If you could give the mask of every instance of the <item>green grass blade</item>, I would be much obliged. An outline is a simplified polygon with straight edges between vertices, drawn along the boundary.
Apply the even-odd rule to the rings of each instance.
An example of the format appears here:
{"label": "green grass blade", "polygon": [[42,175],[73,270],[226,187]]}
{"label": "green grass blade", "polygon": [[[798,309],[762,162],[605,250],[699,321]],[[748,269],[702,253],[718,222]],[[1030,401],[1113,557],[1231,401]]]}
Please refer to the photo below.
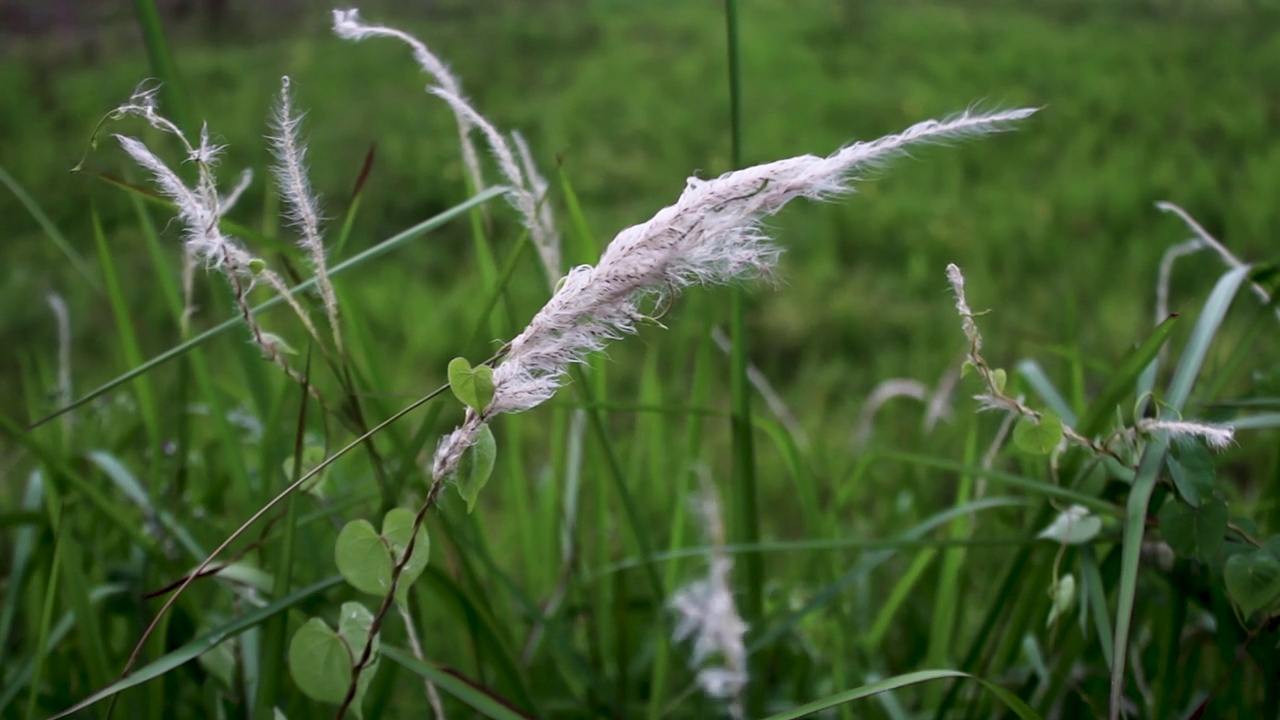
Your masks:
{"label": "green grass blade", "polygon": [[898,579],[863,639],[864,646],[872,652],[881,647],[894,616],[905,602],[938,554],[937,545],[930,545],[917,555],[905,573]]}
{"label": "green grass blade", "polygon": [[1245,265],[1227,272],[1220,278],[1203,307],[1200,316],[1175,369],[1164,401],[1181,413],[1189,397],[1192,387],[1200,372],[1214,337],[1237,293],[1246,284],[1253,266]]}
{"label": "green grass blade", "polygon": [[[0,693],[0,715],[1,717],[17,697],[20,691],[29,684],[34,673],[35,665],[54,651],[75,627],[75,614],[68,612],[62,615],[49,634],[48,640],[43,649],[35,652],[21,669],[5,676],[7,684]],[[98,604],[109,597],[126,594],[130,588],[121,584],[96,586],[87,594],[91,603]]]}
{"label": "green grass blade", "polygon": [[87,262],[75,249],[39,205],[9,173],[0,166],[0,183],[7,187],[36,221],[47,236],[69,261],[80,276],[97,292],[102,292],[102,287],[100,281]]}
{"label": "green grass blade", "polygon": [[1230,421],[1230,425],[1237,430],[1262,430],[1280,428],[1280,413],[1262,413],[1234,419]]}
{"label": "green grass blade", "polygon": [[1100,432],[1109,418],[1114,416],[1116,406],[1126,395],[1132,391],[1138,378],[1155,358],[1169,337],[1176,324],[1177,316],[1173,315],[1161,322],[1144,342],[1128,353],[1108,382],[1104,389],[1088,408],[1077,429],[1086,437],[1090,437]]}
{"label": "green grass blade", "polygon": [[[895,549],[885,549],[864,555],[847,573],[825,587],[817,589],[803,606],[771,621],[770,625],[749,643],[749,651],[753,652],[772,643],[791,631],[808,614],[836,600],[845,589],[863,581],[872,571],[892,558],[895,553]],[[1013,498],[988,498],[977,500],[937,513],[899,536],[901,541],[920,541],[926,534],[958,517],[988,509],[1016,506],[1025,504],[1024,500]],[[940,541],[928,541],[917,546],[936,546]]]}
{"label": "green grass blade", "polygon": [[[948,553],[944,556],[940,570],[933,613],[933,619],[925,657],[929,665],[940,666],[950,664],[948,655],[952,647],[962,605],[960,582],[961,572],[968,554],[961,550]],[[978,423],[972,423],[967,434],[964,463],[968,465],[975,465],[978,460]],[[974,524],[971,518],[958,518],[948,528],[947,537],[952,540],[961,540],[969,537],[973,531]],[[963,474],[960,479],[956,494],[956,504],[966,504],[973,496],[975,479],[971,474]],[[930,696],[935,705],[941,696],[941,689],[934,689]]]}
{"label": "green grass blade", "polygon": [[1018,362],[1015,369],[1049,408],[1061,418],[1066,425],[1076,426],[1076,416],[1074,411],[1066,400],[1059,392],[1038,362],[1030,359],[1025,359]]}
{"label": "green grass blade", "polygon": [[1087,546],[1081,549],[1081,567],[1082,581],[1085,586],[1088,610],[1092,616],[1105,663],[1108,670],[1113,667],[1114,635],[1105,594],[1106,590],[1104,585],[1096,552],[1093,547]]}
{"label": "green grass blade", "polygon": [[[736,543],[757,543],[760,537],[758,499],[751,403],[752,390],[748,376],[748,353],[745,292],[740,288],[730,288],[731,301],[729,329],[730,339],[730,388],[732,412],[731,429],[733,466],[730,517],[730,526]],[[730,111],[731,164],[735,169],[743,166],[742,141],[741,75],[738,11],[737,0],[725,0],[725,13]],[[762,559],[754,555],[744,557],[737,575],[742,600],[739,611],[749,627],[758,628],[763,614],[764,569]],[[756,717],[762,712],[764,699],[758,684],[751,684],[748,691],[747,714]]]}
{"label": "green grass blade", "polygon": [[277,614],[288,610],[308,599],[343,583],[341,576],[333,576],[303,588],[278,600],[237,618],[169,652],[114,683],[94,693],[49,719],[54,720],[69,716],[108,698],[161,676],[191,661],[225,641],[261,624]]}
{"label": "green grass blade", "polygon": [[1119,720],[1130,631],[1136,595],[1141,550],[1150,499],[1158,481],[1167,448],[1167,439],[1157,438],[1149,442],[1145,449],[1133,482],[1126,509],[1124,524],[1120,575],[1113,647],[1113,662],[1111,670],[1110,720]]}
{"label": "green grass blade", "polygon": [[[114,257],[108,245],[96,208],[90,206],[90,216],[95,242],[106,283],[107,293],[116,325],[116,331],[126,362],[129,366],[136,367],[144,362],[144,357],[123,290],[120,276],[116,269]],[[160,433],[159,421],[156,415],[155,393],[149,380],[143,378],[135,385],[139,410],[146,425],[153,449],[158,446]]]}
{"label": "green grass blade", "polygon": [[178,72],[177,66],[169,47],[160,14],[153,0],[134,0],[135,12],[153,73],[163,84],[163,92],[168,106],[167,115],[182,128],[189,131],[193,127],[188,98]]}
{"label": "green grass blade", "polygon": [[[7,568],[6,589],[3,607],[0,611],[0,650],[9,647],[10,635],[19,605],[22,599],[22,586],[36,546],[37,534],[41,529],[36,526],[19,528],[12,537],[10,560]],[[44,514],[40,512],[43,502],[43,475],[38,472],[31,472],[20,505],[21,509],[37,517],[39,522],[44,522]]]}
{"label": "green grass blade", "polygon": [[[258,681],[251,711],[254,717],[269,720],[285,682],[288,633],[288,617],[283,614],[265,621],[259,651],[259,666],[254,678]],[[296,492],[285,500],[284,516],[279,538],[273,539],[278,545],[274,560],[275,570],[272,580],[271,595],[278,596],[290,591],[294,571],[298,520],[298,498]],[[293,473],[289,480],[290,484],[296,482],[304,471],[303,454],[305,447],[306,422],[309,394],[303,389],[300,393],[299,408],[295,426],[292,460]],[[269,478],[279,473],[273,465],[273,453],[264,453],[263,474]],[[310,360],[308,356],[307,375],[309,380]],[[267,487],[272,487],[272,483],[263,483]]]}
{"label": "green grass blade", "polygon": [[22,445],[45,465],[52,477],[65,479],[75,491],[81,494],[85,500],[148,553],[159,556],[160,552],[155,543],[138,524],[135,519],[123,512],[96,487],[65,461],[59,453],[45,446],[8,417],[0,414],[0,431]]}
{"label": "green grass blade", "polygon": [[1119,517],[1122,513],[1117,506],[1103,499],[1045,482],[1001,471],[972,466],[918,454],[893,451],[886,451],[878,454],[877,459],[896,461],[953,472],[960,474],[974,474],[1005,485],[1022,489],[1040,496],[1062,500],[1080,504],[1098,513]]}
{"label": "green grass blade", "polygon": [[[65,536],[65,527],[54,518],[51,518],[55,531],[54,549],[47,582],[44,592],[44,603],[37,629],[36,648],[43,648],[48,646],[58,588],[59,579],[62,575],[61,567]],[[25,717],[29,720],[35,720],[38,716],[36,712],[44,668],[47,657],[44,653],[37,653],[31,676],[29,700]]]}
{"label": "green grass blade", "polygon": [[422,678],[428,680],[444,691],[450,694],[486,717],[496,720],[528,720],[531,716],[523,714],[501,699],[453,671],[443,670],[417,660],[411,653],[393,646],[383,645],[381,649],[382,655]]}
{"label": "green grass blade", "polygon": [[[238,315],[162,353],[107,382],[55,412],[33,423],[31,427],[39,426],[75,409],[148,372],[158,366],[183,354],[217,336],[242,324],[243,320]],[[396,235],[330,268],[328,273],[331,278],[391,251],[429,231],[438,227],[482,203],[487,202],[503,194],[504,187],[493,187],[474,197]],[[254,307],[251,312],[258,314],[283,302],[283,298],[276,296]],[[315,277],[290,288],[290,294],[297,295],[315,286]]]}
{"label": "green grass blade", "polygon": [[1022,720],[1041,720],[1042,717],[1011,692],[991,682],[967,673],[951,670],[924,670],[889,678],[815,701],[789,711],[768,716],[767,720],[792,720],[834,708],[845,703],[870,697],[878,694],[937,680],[952,679],[968,679],[975,680],[1000,700]]}

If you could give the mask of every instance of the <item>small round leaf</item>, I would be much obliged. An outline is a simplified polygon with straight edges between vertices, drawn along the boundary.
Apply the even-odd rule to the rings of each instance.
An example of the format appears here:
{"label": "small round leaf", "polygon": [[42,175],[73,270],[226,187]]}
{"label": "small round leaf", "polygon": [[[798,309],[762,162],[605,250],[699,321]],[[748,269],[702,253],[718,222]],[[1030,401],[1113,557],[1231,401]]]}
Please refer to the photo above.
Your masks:
{"label": "small round leaf", "polygon": [[1238,553],[1231,556],[1225,564],[1223,573],[1226,587],[1232,599],[1239,608],[1242,616],[1247,619],[1260,610],[1271,608],[1280,602],[1280,559],[1265,546],[1246,553]]}
{"label": "small round leaf", "polygon": [[1055,414],[1046,412],[1041,415],[1038,422],[1033,418],[1025,417],[1020,419],[1014,429],[1013,440],[1015,446],[1026,453],[1038,455],[1047,455],[1055,449],[1063,436],[1063,427],[1060,419]]}
{"label": "small round leaf", "polygon": [[1082,505],[1073,505],[1066,510],[1060,513],[1053,522],[1037,535],[1038,538],[1051,540],[1066,545],[1076,545],[1088,543],[1098,535],[1102,528],[1102,520]]}
{"label": "small round leaf", "polygon": [[[477,368],[473,368],[465,358],[458,357],[449,362],[447,374],[451,390],[457,399],[465,405],[477,411],[482,411],[486,405],[481,405],[480,388],[477,387]],[[490,370],[488,386],[491,400],[493,387]]]}
{"label": "small round leaf", "polygon": [[378,595],[384,594],[390,586],[392,563],[386,543],[367,520],[359,519],[347,523],[339,534],[335,547],[335,560],[339,571],[349,584],[362,592]]}
{"label": "small round leaf", "polygon": [[1215,470],[1212,458],[1207,448],[1197,443],[1176,449],[1167,459],[1168,468],[1179,495],[1189,505],[1194,508],[1200,506],[1202,499],[1212,496],[1215,479]]}
{"label": "small round leaf", "polygon": [[457,490],[466,503],[468,513],[472,512],[478,495],[491,476],[496,460],[496,442],[492,433],[487,425],[483,425],[474,444],[466,451],[461,461],[457,478]]}
{"label": "small round leaf", "polygon": [[[393,562],[398,562],[407,548],[416,514],[404,508],[394,508],[383,518],[382,535],[394,552]],[[428,563],[430,551],[430,540],[425,526],[419,526],[412,554],[403,569],[397,585],[397,599],[403,602],[407,600],[407,592],[424,571]]]}
{"label": "small round leaf", "polygon": [[344,698],[352,675],[352,658],[347,646],[339,636],[319,618],[312,618],[294,634],[289,646],[289,665],[295,682],[303,693],[315,700],[338,705]]}

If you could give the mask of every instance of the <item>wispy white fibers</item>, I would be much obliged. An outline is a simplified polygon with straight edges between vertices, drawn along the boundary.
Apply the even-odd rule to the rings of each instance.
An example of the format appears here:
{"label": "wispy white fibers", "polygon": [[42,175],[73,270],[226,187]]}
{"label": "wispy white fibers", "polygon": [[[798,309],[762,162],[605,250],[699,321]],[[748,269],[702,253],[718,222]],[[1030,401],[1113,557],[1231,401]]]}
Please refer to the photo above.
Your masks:
{"label": "wispy white fibers", "polygon": [[1165,432],[1174,438],[1200,438],[1209,448],[1220,449],[1228,447],[1234,440],[1234,429],[1231,425],[1210,423],[1197,421],[1182,421],[1147,419],[1138,421],[1138,430],[1149,433],[1156,432]]}
{"label": "wispy white fibers", "polygon": [[303,380],[281,356],[279,344],[257,324],[248,304],[248,293],[256,282],[263,281],[279,292],[313,337],[319,338],[305,310],[291,294],[281,278],[247,250],[239,241],[223,232],[220,225],[223,214],[231,207],[246,181],[243,175],[237,187],[226,198],[219,194],[214,171],[224,146],[212,142],[207,125],[202,126],[198,145],[193,145],[175,124],[159,114],[155,99],[157,88],[143,84],[128,102],[112,111],[107,118],[116,119],[131,115],[145,118],[151,125],[177,137],[185,149],[188,161],[196,165],[197,181],[190,187],[147,146],[136,138],[116,134],[115,138],[130,157],[151,174],[162,194],[174,202],[183,228],[184,246],[184,286],[189,287],[187,269],[197,262],[224,275],[232,286],[238,310],[248,326],[254,341],[269,359],[277,364],[295,380]]}
{"label": "wispy white fibers", "polygon": [[287,219],[299,232],[299,245],[307,252],[327,315],[338,354],[344,354],[340,330],[336,295],[327,273],[326,252],[319,229],[321,220],[319,200],[312,190],[306,167],[306,148],[299,135],[303,116],[295,113],[290,92],[290,79],[286,76],[282,78],[280,95],[272,116],[271,124],[275,132],[269,139],[277,162],[273,169],[276,175],[280,195],[285,205]]}
{"label": "wispy white fibers", "polygon": [[[538,195],[530,179],[526,178],[506,138],[461,95],[441,87],[433,87],[428,90],[442,99],[449,105],[460,120],[464,119],[468,123],[481,131],[489,145],[500,170],[510,185],[509,199],[523,218],[540,253],[544,253],[543,248],[550,245],[551,238],[546,235],[539,216]],[[558,270],[548,266],[548,272],[558,277]]]}
{"label": "wispy white fibers", "polygon": [[454,473],[464,450],[473,444],[481,425],[495,414],[527,410],[551,398],[564,381],[568,368],[614,339],[635,332],[643,300],[671,295],[691,284],[721,284],[768,275],[781,250],[769,242],[761,226],[762,219],[779,211],[794,198],[824,199],[853,191],[850,184],[863,170],[881,165],[912,144],[934,142],[999,130],[1035,111],[1025,109],[984,114],[965,113],[944,121],[928,121],[875,141],[850,145],[827,157],[801,156],[731,172],[710,180],[690,178],[679,200],[644,223],[622,231],[608,246],[596,266],[578,266],[562,279],[555,294],[517,337],[509,343],[502,361],[494,370],[495,397],[481,415],[471,411],[463,425],[440,443],[432,470],[438,482]]}
{"label": "wispy white fibers", "polygon": [[544,199],[547,184],[536,171],[522,139],[515,133],[514,139],[523,159],[523,170],[505,136],[466,99],[456,75],[418,39],[402,31],[387,27],[367,24],[360,20],[357,9],[334,10],[334,31],[339,37],[357,41],[372,37],[386,37],[398,40],[409,45],[420,67],[434,79],[435,84],[427,89],[447,102],[457,122],[464,165],[477,192],[485,187],[476,151],[471,139],[471,130],[477,129],[485,136],[500,170],[510,187],[509,199],[521,215],[551,279],[560,277],[559,240],[549,208]]}
{"label": "wispy white fibers", "polygon": [[517,131],[513,131],[511,135],[518,151],[528,189],[531,191],[536,207],[536,222],[530,226],[531,236],[538,250],[549,279],[553,280],[561,276],[560,242],[548,196],[548,182],[539,172],[533,160],[532,154],[523,136]]}
{"label": "wispy white fibers", "polygon": [[[435,55],[418,39],[402,31],[389,27],[366,24],[360,19],[358,9],[334,9],[333,14],[333,27],[335,34],[344,39],[359,41],[373,37],[392,38],[409,45],[419,66],[432,77],[437,85],[448,92],[461,96],[461,85],[446,64]],[[464,165],[477,194],[485,188],[476,151],[470,139],[471,125],[467,119],[457,115],[457,120]]]}
{"label": "wispy white fibers", "polygon": [[[747,653],[744,641],[748,626],[739,613],[734,598],[730,577],[733,563],[726,549],[727,539],[721,509],[714,486],[702,471],[702,491],[696,499],[706,538],[711,547],[707,575],[678,589],[670,599],[669,605],[679,618],[672,636],[678,642],[693,638],[692,666],[696,668],[698,683],[708,696],[728,701],[730,715],[736,719],[744,716],[739,696],[749,680],[747,669]],[[719,660],[719,666],[707,663],[713,658]]]}

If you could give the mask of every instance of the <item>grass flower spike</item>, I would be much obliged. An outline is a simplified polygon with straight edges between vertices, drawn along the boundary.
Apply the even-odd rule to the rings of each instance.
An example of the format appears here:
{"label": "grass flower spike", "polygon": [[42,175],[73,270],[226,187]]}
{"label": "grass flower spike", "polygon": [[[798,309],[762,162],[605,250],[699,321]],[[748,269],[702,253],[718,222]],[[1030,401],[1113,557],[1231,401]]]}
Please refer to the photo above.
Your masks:
{"label": "grass flower spike", "polygon": [[290,78],[282,78],[280,96],[272,117],[272,125],[276,132],[269,138],[277,163],[274,169],[278,183],[280,195],[286,207],[286,217],[300,233],[299,244],[308,254],[327,315],[338,354],[344,354],[339,323],[336,294],[328,276],[325,251],[319,228],[321,221],[319,199],[313,194],[305,165],[306,149],[301,140],[299,130],[303,117],[294,112],[290,90]]}
{"label": "grass flower spike", "polygon": [[863,171],[880,166],[913,144],[939,141],[999,130],[1035,112],[1025,109],[978,115],[965,113],[944,121],[928,121],[875,141],[850,145],[827,157],[801,156],[730,172],[710,180],[690,178],[677,203],[659,211],[651,220],[620,232],[606,248],[597,265],[576,267],[560,281],[557,291],[523,331],[507,345],[503,359],[493,372],[495,397],[482,414],[471,410],[461,427],[442,441],[432,466],[437,484],[455,473],[465,450],[474,443],[483,423],[496,414],[526,411],[550,399],[562,384],[569,367],[613,340],[636,332],[638,323],[645,319],[640,307],[648,299],[666,300],[688,285],[717,285],[769,275],[782,249],[770,243],[760,224],[795,198],[825,199],[853,191],[850,183]]}
{"label": "grass flower spike", "polygon": [[[679,618],[672,636],[678,642],[693,638],[692,666],[697,667],[697,682],[708,696],[728,701],[730,714],[734,718],[744,717],[740,694],[748,682],[746,649],[744,639],[748,627],[738,611],[734,598],[730,575],[733,563],[726,549],[727,538],[720,505],[716,497],[715,489],[703,474],[703,492],[697,500],[707,542],[712,546],[707,575],[684,586],[675,592],[669,601],[669,605]],[[710,666],[708,660],[719,660],[719,666]]]}
{"label": "grass flower spike", "polygon": [[521,156],[519,162],[506,137],[464,97],[460,83],[443,62],[418,39],[401,31],[382,26],[364,24],[360,19],[356,9],[334,10],[334,31],[341,38],[358,41],[371,37],[389,37],[408,44],[421,68],[436,80],[427,90],[448,103],[456,119],[464,163],[473,186],[478,192],[485,187],[476,151],[471,139],[471,130],[477,129],[484,135],[500,171],[509,185],[508,198],[521,215],[542,260],[549,279],[560,277],[560,241],[548,206],[544,200],[547,188],[545,180],[538,174],[522,137],[516,132],[512,137]]}
{"label": "grass flower spike", "polygon": [[221,231],[220,221],[246,187],[251,176],[242,175],[236,187],[224,197],[219,192],[214,171],[224,147],[212,142],[207,124],[202,126],[198,144],[193,145],[177,126],[159,113],[155,98],[158,86],[140,85],[128,102],[108,114],[107,119],[119,119],[129,116],[143,117],[154,127],[177,137],[186,152],[186,160],[196,165],[197,182],[191,187],[143,142],[133,137],[118,134],[114,136],[125,151],[137,164],[150,173],[160,192],[174,203],[183,229],[185,258],[184,283],[188,296],[188,305],[183,322],[190,310],[190,271],[197,263],[224,275],[232,288],[238,312],[250,330],[252,339],[267,359],[276,364],[297,383],[306,385],[305,379],[285,359],[280,341],[262,328],[250,309],[249,294],[257,282],[264,282],[278,292],[301,320],[309,333],[318,340],[318,334],[306,311],[290,293],[282,278],[266,267],[263,261],[251,253],[237,240]]}

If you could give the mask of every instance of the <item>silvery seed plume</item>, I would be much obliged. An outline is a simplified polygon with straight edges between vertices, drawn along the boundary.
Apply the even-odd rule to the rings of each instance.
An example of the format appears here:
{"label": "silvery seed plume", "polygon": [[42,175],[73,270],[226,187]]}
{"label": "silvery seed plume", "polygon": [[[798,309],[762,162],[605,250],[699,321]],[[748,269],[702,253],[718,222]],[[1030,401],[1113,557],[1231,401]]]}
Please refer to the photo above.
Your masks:
{"label": "silvery seed plume", "polygon": [[483,134],[503,175],[509,184],[508,198],[523,218],[550,278],[554,280],[560,276],[559,255],[559,238],[545,201],[546,183],[536,171],[519,135],[512,134],[524,164],[523,170],[504,135],[468,101],[461,89],[461,83],[442,61],[420,40],[402,31],[389,27],[364,23],[355,9],[333,10],[333,26],[335,34],[345,39],[358,41],[373,37],[384,37],[398,40],[409,45],[419,66],[435,80],[427,90],[446,101],[456,118],[464,166],[477,193],[485,187],[476,151],[471,139],[471,131],[476,128]]}
{"label": "silvery seed plume", "polygon": [[731,172],[710,180],[690,178],[677,203],[659,211],[651,220],[624,230],[609,244],[596,266],[578,266],[562,279],[555,294],[508,347],[494,373],[495,397],[482,414],[470,410],[464,424],[441,442],[432,465],[437,482],[455,474],[464,451],[473,444],[482,424],[495,414],[525,411],[551,398],[563,383],[568,369],[611,341],[636,332],[637,323],[644,319],[640,306],[647,299],[665,299],[691,284],[716,285],[768,275],[781,251],[764,233],[761,220],[778,212],[794,198],[825,199],[852,192],[851,182],[863,172],[881,165],[911,146],[997,131],[1036,112],[1033,108],[987,113],[966,112],[942,121],[930,120],[874,141],[852,144],[827,157],[804,155]]}
{"label": "silvery seed plume", "polygon": [[676,643],[693,638],[693,650],[690,662],[695,669],[698,683],[708,696],[728,701],[731,717],[744,717],[739,695],[748,682],[747,653],[744,641],[748,626],[739,613],[734,599],[730,575],[733,563],[726,549],[727,539],[721,508],[714,487],[704,472],[702,476],[702,491],[696,500],[706,539],[711,548],[706,576],[682,586],[670,597],[669,606],[677,615],[677,623],[672,635]]}
{"label": "silvery seed plume", "polygon": [[280,195],[286,209],[285,217],[299,233],[298,243],[307,253],[326,312],[337,351],[341,355],[343,351],[336,294],[328,275],[326,253],[320,230],[321,216],[319,199],[312,190],[306,166],[306,148],[301,139],[300,132],[303,116],[295,112],[290,91],[291,81],[286,75],[281,81],[281,91],[271,119],[271,124],[275,132],[269,139],[276,162],[274,168]]}

